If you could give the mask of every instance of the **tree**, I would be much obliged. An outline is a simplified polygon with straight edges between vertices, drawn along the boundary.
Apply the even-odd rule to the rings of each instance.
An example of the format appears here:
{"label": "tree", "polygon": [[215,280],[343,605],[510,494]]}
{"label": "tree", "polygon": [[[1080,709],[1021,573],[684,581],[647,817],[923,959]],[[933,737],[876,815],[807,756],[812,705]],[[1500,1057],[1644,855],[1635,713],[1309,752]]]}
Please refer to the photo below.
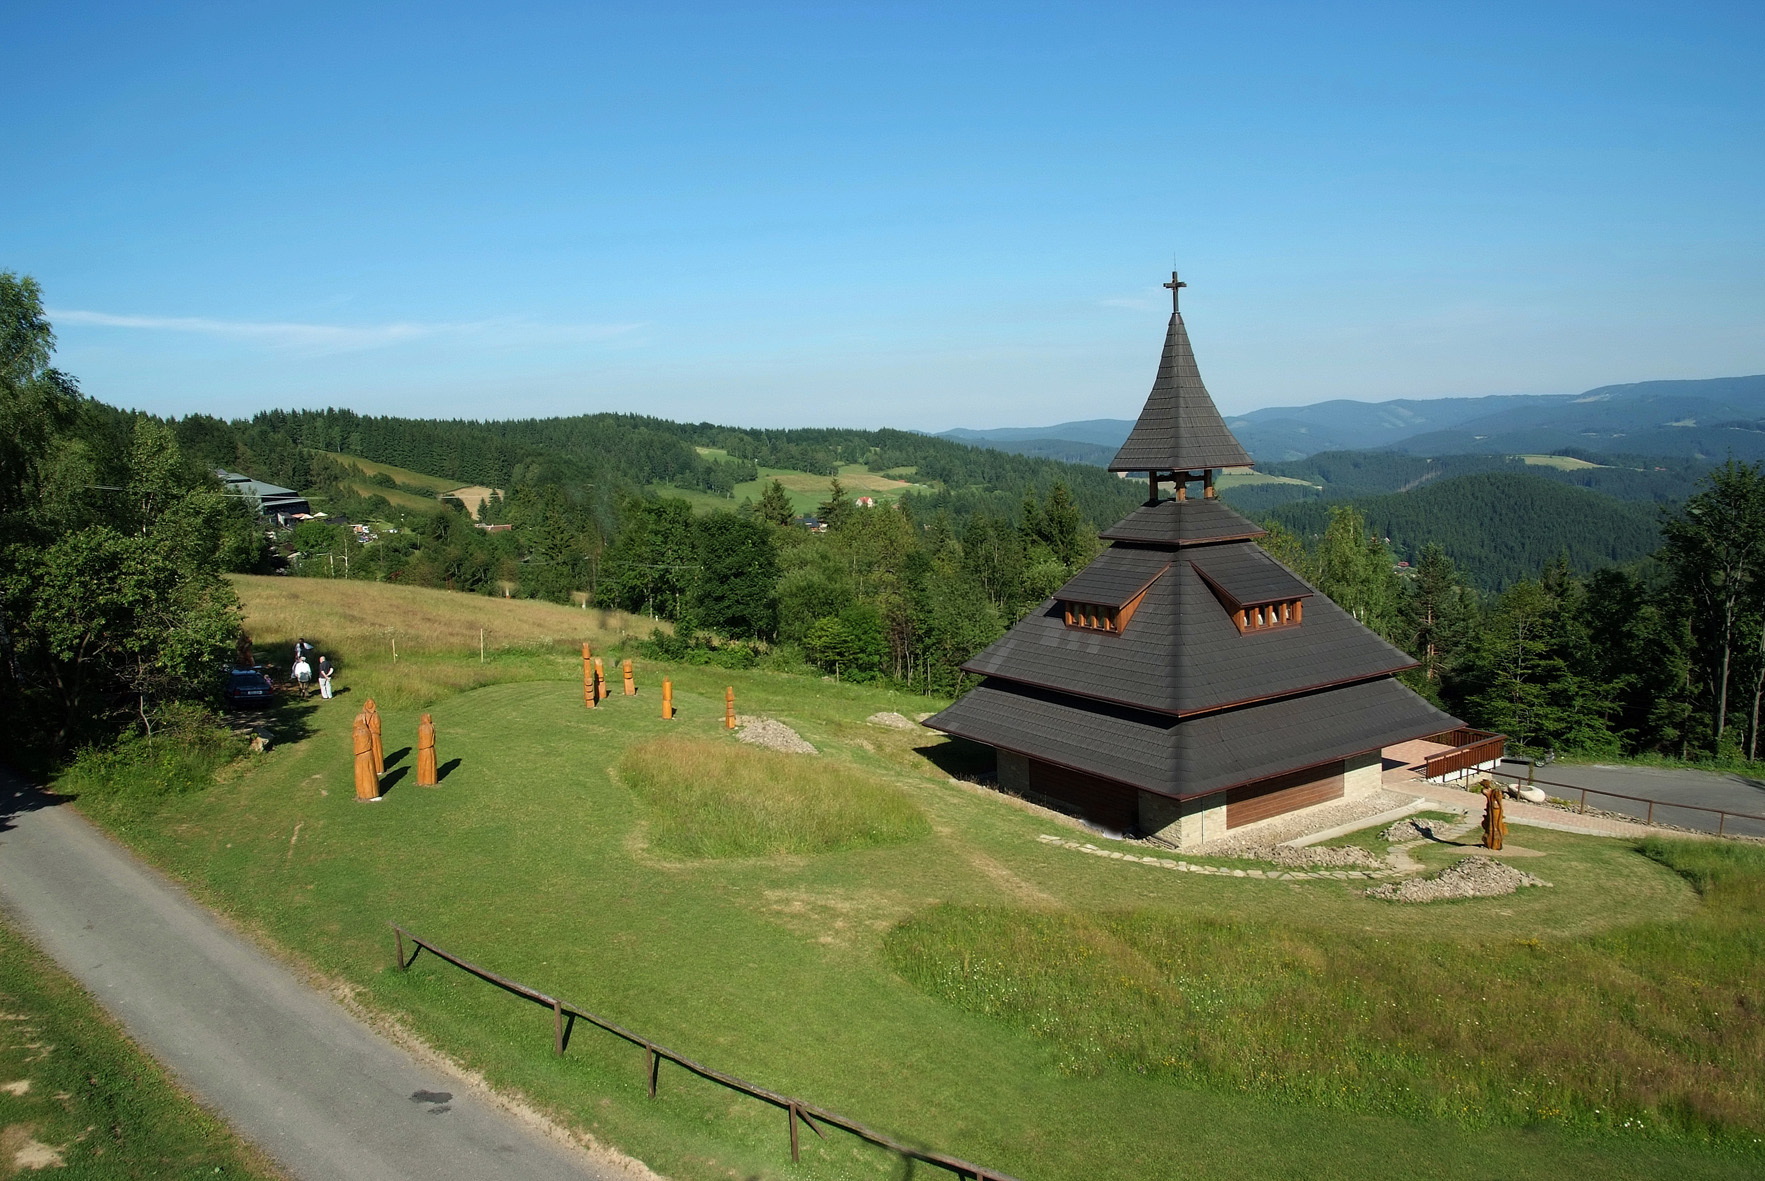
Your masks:
{"label": "tree", "polygon": [[700,568],[690,601],[694,623],[731,636],[765,638],[776,633],[778,565],[771,529],[765,522],[732,512],[717,512],[694,520],[693,531]]}
{"label": "tree", "polygon": [[1330,511],[1330,521],[1313,559],[1316,586],[1366,627],[1389,639],[1398,638],[1400,585],[1388,550],[1381,540],[1368,535],[1364,517],[1351,506],[1333,506]]}
{"label": "tree", "polygon": [[80,409],[81,399],[73,379],[51,367],[55,337],[44,314],[40,289],[34,279],[0,271],[0,546],[19,538],[47,507],[57,470],[69,458],[65,452],[74,443],[67,435]]}
{"label": "tree", "polygon": [[1421,663],[1419,675],[1427,694],[1439,701],[1443,679],[1448,676],[1474,631],[1476,600],[1440,544],[1430,542],[1423,550],[1401,605],[1407,650]]}
{"label": "tree", "polygon": [[789,496],[781,481],[773,479],[764,491],[755,511],[759,518],[779,526],[788,526],[794,521],[795,513]]}
{"label": "tree", "polygon": [[851,515],[854,505],[840,481],[836,478],[831,481],[829,499],[818,506],[818,519],[831,531],[839,529]]}
{"label": "tree", "polygon": [[1730,460],[1707,476],[1705,489],[1689,498],[1679,513],[1664,520],[1662,559],[1672,572],[1674,585],[1694,605],[1693,626],[1711,698],[1711,738],[1720,747],[1729,721],[1731,677],[1738,638],[1737,627],[1749,596],[1757,594],[1761,560],[1765,555],[1765,485],[1759,467]]}

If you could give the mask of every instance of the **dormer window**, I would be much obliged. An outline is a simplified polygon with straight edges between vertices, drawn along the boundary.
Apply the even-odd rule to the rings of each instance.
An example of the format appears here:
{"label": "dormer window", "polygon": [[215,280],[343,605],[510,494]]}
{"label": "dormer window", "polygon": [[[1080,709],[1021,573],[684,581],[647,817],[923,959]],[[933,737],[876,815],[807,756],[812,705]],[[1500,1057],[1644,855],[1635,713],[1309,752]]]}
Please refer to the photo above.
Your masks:
{"label": "dormer window", "polygon": [[[1064,602],[1063,606],[1065,622],[1068,627],[1112,633],[1119,633],[1125,621],[1122,617],[1124,609],[1104,605],[1073,602]],[[1133,604],[1125,608],[1126,613],[1131,614]]]}
{"label": "dormer window", "polygon": [[1240,634],[1300,626],[1303,621],[1303,601],[1313,593],[1306,585],[1269,558],[1247,562],[1237,559],[1208,561],[1205,569],[1199,560],[1190,564],[1226,611]]}

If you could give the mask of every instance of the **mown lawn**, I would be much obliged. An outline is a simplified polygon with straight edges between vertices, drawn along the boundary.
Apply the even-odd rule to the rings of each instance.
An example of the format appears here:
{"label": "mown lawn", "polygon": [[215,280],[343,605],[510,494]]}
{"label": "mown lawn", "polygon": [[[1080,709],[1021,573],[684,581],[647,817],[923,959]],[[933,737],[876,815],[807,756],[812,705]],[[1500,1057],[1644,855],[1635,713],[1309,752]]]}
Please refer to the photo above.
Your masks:
{"label": "mown lawn", "polygon": [[105,1017],[90,997],[15,929],[0,920],[0,1177],[44,1175],[100,1179],[227,1177],[270,1178],[282,1176],[260,1153],[240,1142],[228,1128],[190,1100],[162,1070]]}
{"label": "mown lawn", "polygon": [[[610,1017],[700,1060],[930,1145],[1036,1181],[1105,1177],[1727,1177],[1757,1176],[1765,1115],[1752,1109],[1764,1066],[1740,1057],[1757,1044],[1765,1005],[1732,916],[1755,904],[1625,844],[1518,828],[1514,839],[1543,853],[1525,867],[1556,884],[1505,898],[1414,908],[1370,901],[1350,882],[1225,880],[1091,858],[1035,840],[1062,822],[947,777],[961,757],[934,735],[865,724],[877,710],[923,713],[939,702],[779,674],[637,664],[640,694],[587,712],[567,653],[511,650],[503,676],[454,680],[438,647],[402,693],[399,672],[364,648],[355,658],[356,692],[293,712],[308,736],[255,759],[204,792],[137,802],[90,788],[81,805],[228,914],[295,952],[498,1083],[679,1178],[901,1176],[900,1164],[837,1134],[806,1138],[802,1165],[790,1166],[782,1115],[664,1067],[659,1099],[646,1100],[641,1053],[580,1025],[563,1060],[550,1056],[550,1016],[426,956],[395,972],[387,921],[397,921],[476,961]],[[824,835],[788,853],[681,841],[681,816],[759,795],[744,755],[721,730],[723,686],[735,685],[738,711],[783,719],[822,751],[765,803],[762,848],[777,848],[780,800],[818,789],[838,804],[804,810]],[[1450,1104],[1392,1087],[1532,1086],[1538,1063],[1572,1035],[1585,1051],[1651,1055],[1709,1093],[1708,1112],[1623,1126],[1588,1114],[1613,1077],[1590,1069],[1556,1078],[1575,1102]],[[634,746],[681,758],[680,739],[732,752],[710,801],[632,787]],[[391,768],[384,802],[352,799],[348,723],[368,687],[381,694]],[[1331,1092],[1270,1075],[1301,1060],[1368,1077],[1385,1054],[1408,1065],[1403,1081]],[[445,779],[435,790],[414,787],[409,748],[422,707],[434,713]],[[975,1004],[963,989],[970,982],[1043,987],[1043,1003]],[[1087,942],[1109,954],[1050,983],[1035,974]],[[660,676],[673,677],[679,719],[659,718]],[[1489,1062],[1455,1066],[1471,1024]],[[1374,1024],[1379,998],[1415,1004],[1426,1025],[1391,1009]],[[1341,1036],[1296,1046],[1292,1031],[1327,1032],[1337,1020]],[[1184,982],[1201,965],[1215,992]],[[1450,853],[1423,847],[1420,859],[1443,866]],[[1416,991],[1439,983],[1439,1005]]]}

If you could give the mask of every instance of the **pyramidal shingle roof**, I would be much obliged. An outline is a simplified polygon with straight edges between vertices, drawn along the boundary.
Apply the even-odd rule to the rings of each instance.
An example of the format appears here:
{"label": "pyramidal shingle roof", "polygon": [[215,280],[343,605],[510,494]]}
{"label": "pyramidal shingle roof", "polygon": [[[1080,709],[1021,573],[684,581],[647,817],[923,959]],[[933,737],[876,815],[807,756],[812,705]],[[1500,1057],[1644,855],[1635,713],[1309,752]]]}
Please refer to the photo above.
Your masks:
{"label": "pyramidal shingle roof", "polygon": [[1188,471],[1251,466],[1252,460],[1227,427],[1203,384],[1180,311],[1172,311],[1158,373],[1150,394],[1129,437],[1107,468],[1111,471]]}

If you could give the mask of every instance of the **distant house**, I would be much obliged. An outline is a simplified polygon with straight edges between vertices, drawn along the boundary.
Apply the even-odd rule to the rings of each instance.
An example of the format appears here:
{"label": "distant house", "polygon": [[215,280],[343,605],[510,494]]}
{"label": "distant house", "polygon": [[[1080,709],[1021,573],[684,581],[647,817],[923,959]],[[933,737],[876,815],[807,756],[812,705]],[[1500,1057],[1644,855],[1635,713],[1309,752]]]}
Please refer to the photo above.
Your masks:
{"label": "distant house", "polygon": [[311,513],[311,508],[306,499],[294,490],[255,480],[240,474],[216,468],[216,474],[229,494],[245,497],[253,502],[260,513],[283,522],[294,517]]}
{"label": "distant house", "polygon": [[488,532],[502,532],[512,530],[513,526],[507,523],[495,524],[476,523],[475,528]]}
{"label": "distant house", "polygon": [[872,508],[876,506],[876,502],[874,498],[869,496],[861,496],[856,499],[855,503],[857,507],[866,508]]}

